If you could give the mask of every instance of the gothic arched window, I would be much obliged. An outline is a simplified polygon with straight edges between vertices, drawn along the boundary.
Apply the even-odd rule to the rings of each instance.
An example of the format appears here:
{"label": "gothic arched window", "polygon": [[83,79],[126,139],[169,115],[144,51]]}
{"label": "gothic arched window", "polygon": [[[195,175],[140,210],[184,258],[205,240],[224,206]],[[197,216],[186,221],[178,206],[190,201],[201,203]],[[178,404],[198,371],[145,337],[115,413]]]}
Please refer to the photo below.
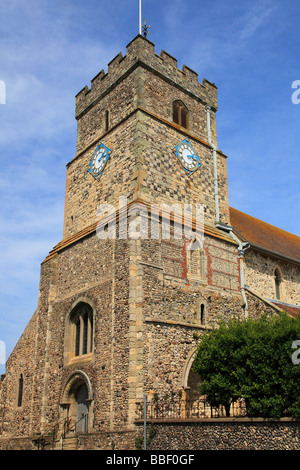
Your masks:
{"label": "gothic arched window", "polygon": [[180,100],[177,100],[173,102],[173,122],[180,125],[181,126],[187,128],[189,127],[189,113],[187,108],[184,103]]}
{"label": "gothic arched window", "polygon": [[200,324],[203,325],[205,324],[205,304],[201,304],[200,309]]}
{"label": "gothic arched window", "polygon": [[70,315],[71,329],[73,330],[73,334],[71,334],[71,340],[73,344],[71,347],[74,356],[80,356],[86,354],[91,353],[93,349],[93,311],[90,305],[82,302],[80,302],[72,311]]}

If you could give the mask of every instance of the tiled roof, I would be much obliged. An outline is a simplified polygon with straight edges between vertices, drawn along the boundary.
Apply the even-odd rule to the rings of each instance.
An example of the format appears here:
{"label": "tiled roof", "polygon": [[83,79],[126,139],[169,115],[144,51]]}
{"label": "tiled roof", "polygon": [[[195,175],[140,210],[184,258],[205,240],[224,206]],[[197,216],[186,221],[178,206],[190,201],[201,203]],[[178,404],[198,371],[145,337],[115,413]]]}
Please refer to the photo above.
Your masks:
{"label": "tiled roof", "polygon": [[295,305],[288,304],[284,302],[277,300],[268,299],[278,307],[282,309],[282,311],[286,311],[287,312],[291,315],[296,317],[299,315],[300,311],[300,307]]}
{"label": "tiled roof", "polygon": [[230,207],[230,213],[231,225],[235,233],[242,241],[246,241],[256,248],[269,251],[276,255],[290,258],[300,263],[300,237],[285,231],[260,220],[254,217]]}

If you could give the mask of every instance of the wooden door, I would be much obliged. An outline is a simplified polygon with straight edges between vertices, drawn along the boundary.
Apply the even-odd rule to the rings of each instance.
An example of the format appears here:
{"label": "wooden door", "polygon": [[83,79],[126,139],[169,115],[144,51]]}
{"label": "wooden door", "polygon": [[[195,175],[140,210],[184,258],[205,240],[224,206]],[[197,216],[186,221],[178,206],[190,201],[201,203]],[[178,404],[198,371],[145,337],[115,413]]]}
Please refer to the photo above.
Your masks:
{"label": "wooden door", "polygon": [[86,385],[82,384],[77,390],[76,394],[77,410],[77,417],[76,432],[87,432],[88,430],[88,414],[89,412],[87,400],[88,398],[88,390]]}

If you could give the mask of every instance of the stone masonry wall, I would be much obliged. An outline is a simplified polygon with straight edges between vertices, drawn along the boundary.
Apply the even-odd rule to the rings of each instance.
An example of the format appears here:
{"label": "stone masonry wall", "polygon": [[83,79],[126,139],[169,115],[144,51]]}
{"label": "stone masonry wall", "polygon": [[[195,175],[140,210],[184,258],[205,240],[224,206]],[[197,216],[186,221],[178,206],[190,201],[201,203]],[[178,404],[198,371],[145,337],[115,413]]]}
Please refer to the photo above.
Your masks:
{"label": "stone masonry wall", "polygon": [[143,303],[143,317],[145,323],[143,333],[145,339],[143,352],[144,374],[144,391],[155,393],[162,397],[180,393],[183,389],[183,379],[185,374],[186,361],[195,350],[203,332],[217,325],[220,320],[227,320],[233,316],[239,316],[243,315],[241,294],[239,288],[239,269],[236,246],[224,240],[214,238],[207,235],[204,238],[205,267],[200,277],[188,277],[191,269],[190,259],[187,255],[187,245],[184,239],[177,240],[173,239],[156,241],[143,239],[141,255]]}
{"label": "stone masonry wall", "polygon": [[278,267],[282,276],[281,291],[281,300],[284,302],[300,306],[300,271],[298,266],[292,264],[258,252],[251,250],[251,252],[246,252],[245,257],[245,284],[258,293],[266,298],[272,299],[276,299],[275,288],[275,280],[274,273],[276,268]]}
{"label": "stone masonry wall", "polygon": [[[187,133],[182,129],[180,130],[156,119],[150,114],[139,112],[139,130],[142,135],[141,145],[143,149],[140,153],[140,199],[159,204],[163,203],[170,204],[192,204],[193,208],[198,204],[204,204],[204,220],[206,224],[214,225],[216,219],[214,195],[212,189],[214,185],[213,178],[213,159],[212,150],[204,143],[190,136],[190,141],[200,159],[201,167],[188,177],[174,152],[174,147],[187,137]],[[218,153],[219,187],[219,197],[222,222],[229,222],[228,196],[227,187],[226,158]]]}
{"label": "stone masonry wall", "polygon": [[[128,344],[126,338],[129,323],[128,312],[128,259],[126,242],[101,241],[95,236],[89,237],[42,264],[39,305],[37,311],[8,360],[6,377],[1,391],[5,401],[4,419],[2,431],[4,435],[22,436],[51,430],[62,418],[59,407],[64,387],[70,374],[77,369],[83,370],[89,376],[94,394],[94,430],[104,430],[116,426],[121,427],[127,423],[128,377]],[[94,310],[94,350],[92,355],[71,359],[66,356],[66,337],[68,325],[68,316],[75,304],[80,301],[85,301],[91,304]],[[17,407],[18,380],[21,372],[24,378],[24,386],[22,407]]]}
{"label": "stone masonry wall", "polygon": [[[271,421],[257,419],[250,420],[246,419],[226,420],[219,419],[194,422],[160,423],[148,423],[148,434],[150,429],[152,438],[148,450],[187,450],[191,451],[200,450],[300,450],[300,422],[291,420]],[[140,436],[142,436],[142,427],[140,424]]]}
{"label": "stone masonry wall", "polygon": [[136,124],[136,119],[133,115],[122,126],[117,128],[104,138],[102,141],[112,152],[106,166],[101,181],[97,180],[88,172],[88,168],[97,144],[92,147],[88,147],[82,154],[69,164],[67,169],[66,184],[65,218],[64,223],[64,238],[74,234],[95,222],[100,218],[97,214],[98,204],[112,204],[117,210],[119,203],[119,196],[127,196],[129,201],[132,200],[134,189],[135,160],[134,155]]}
{"label": "stone masonry wall", "polygon": [[[36,337],[35,332],[37,328],[38,315],[35,313],[28,324],[19,341],[8,359],[6,366],[6,376],[3,382],[1,392],[0,430],[0,435],[4,429],[5,431],[12,432],[16,435],[28,435],[30,431],[30,415],[32,408],[31,392],[34,385],[34,376],[36,365],[34,356]],[[22,373],[24,386],[23,393],[26,398],[21,407],[18,407],[18,400],[19,380]]]}
{"label": "stone masonry wall", "polygon": [[[6,366],[6,375],[3,386],[4,390],[3,400],[5,405],[2,432],[7,433],[13,433],[18,436],[27,435],[40,429],[43,418],[44,377],[47,346],[47,323],[49,319],[49,301],[53,284],[53,268],[55,268],[55,259],[41,266],[40,291],[37,310],[28,324],[24,332],[13,351],[8,359]],[[23,374],[23,396],[22,405],[18,407],[18,395],[20,374]]]}
{"label": "stone masonry wall", "polygon": [[[193,452],[199,450],[268,450],[277,451],[300,450],[300,422],[290,420],[270,421],[258,419],[249,420],[245,419],[227,420],[221,419],[186,422],[147,422],[147,435],[149,439],[147,443],[147,450],[152,451],[179,450]],[[143,423],[141,422],[136,425],[135,429],[129,432],[104,432],[84,434],[79,436],[77,450],[107,450],[111,451],[126,450],[137,450],[136,440],[137,436],[143,441]],[[0,437],[0,450],[37,450],[31,439],[25,438],[11,439]]]}

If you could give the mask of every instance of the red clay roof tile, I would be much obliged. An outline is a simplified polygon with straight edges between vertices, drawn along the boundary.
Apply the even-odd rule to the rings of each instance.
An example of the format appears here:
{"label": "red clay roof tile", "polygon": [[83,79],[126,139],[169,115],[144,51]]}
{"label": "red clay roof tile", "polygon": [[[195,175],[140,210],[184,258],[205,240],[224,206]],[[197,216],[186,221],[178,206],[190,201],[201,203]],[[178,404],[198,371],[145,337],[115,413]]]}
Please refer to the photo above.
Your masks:
{"label": "red clay roof tile", "polygon": [[282,256],[290,258],[300,263],[300,237],[285,231],[269,224],[249,215],[230,207],[230,213],[231,225],[236,235],[240,237],[242,241],[247,241],[252,245],[256,245],[261,248]]}

